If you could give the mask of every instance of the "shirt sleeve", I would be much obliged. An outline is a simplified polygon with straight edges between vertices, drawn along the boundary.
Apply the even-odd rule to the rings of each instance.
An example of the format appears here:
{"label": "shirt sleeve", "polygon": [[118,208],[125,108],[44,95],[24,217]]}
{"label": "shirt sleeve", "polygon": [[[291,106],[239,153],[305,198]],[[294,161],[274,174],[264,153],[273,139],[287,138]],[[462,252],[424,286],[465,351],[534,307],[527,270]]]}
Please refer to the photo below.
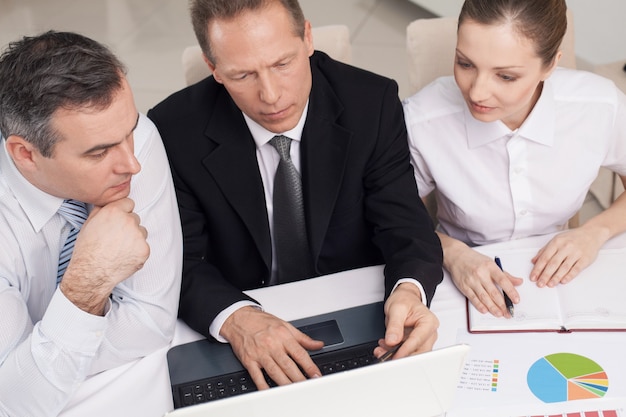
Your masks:
{"label": "shirt sleeve", "polygon": [[[0,290],[0,305],[2,305],[3,322],[0,328],[0,354],[2,355],[0,364],[0,416],[53,416],[58,414],[68,400],[71,394],[86,377],[95,354],[103,339],[107,325],[107,317],[94,316],[84,312],[75,306],[57,289],[42,320],[33,326],[25,304],[17,290],[12,287],[5,287]],[[5,286],[6,280],[1,280]]]}
{"label": "shirt sleeve", "polygon": [[177,317],[182,271],[182,236],[179,213],[169,165],[162,142],[154,124],[142,114],[135,135],[135,153],[142,167],[141,171],[132,180],[130,197],[135,203],[135,209],[148,233],[147,241],[150,247],[150,256],[143,268],[115,287],[111,297],[112,304],[105,337],[92,366],[91,373],[96,373],[144,356],[168,344],[172,339]]}
{"label": "shirt sleeve", "polygon": [[603,164],[607,168],[612,170],[622,176],[626,175],[626,95],[620,90],[615,87],[617,98],[614,116],[612,119],[613,124],[610,130],[610,145]]}
{"label": "shirt sleeve", "polygon": [[[168,163],[162,143],[154,125],[142,115],[135,133],[135,153],[142,167],[141,172],[132,178],[130,198],[135,201],[135,209],[148,233],[150,256],[142,269],[118,285],[113,291],[103,317],[88,314],[71,303],[57,287],[40,321],[33,323],[25,299],[38,294],[21,294],[19,286],[7,275],[10,271],[0,268],[0,306],[2,317],[0,321],[0,416],[55,416],[60,412],[83,381],[91,375],[140,358],[168,344],[173,336],[177,315],[182,265],[182,236],[176,200]],[[46,247],[40,247],[42,256],[48,256]],[[47,279],[36,275],[28,279]],[[48,303],[46,297],[40,297],[42,303]]]}
{"label": "shirt sleeve", "polygon": [[418,142],[420,138],[419,128],[419,124],[416,118],[415,100],[418,100],[417,95],[403,101],[403,108],[407,129],[408,141],[411,163],[413,167],[416,182],[420,197],[424,197],[431,193],[435,187],[434,181],[427,164],[420,151],[420,146]]}

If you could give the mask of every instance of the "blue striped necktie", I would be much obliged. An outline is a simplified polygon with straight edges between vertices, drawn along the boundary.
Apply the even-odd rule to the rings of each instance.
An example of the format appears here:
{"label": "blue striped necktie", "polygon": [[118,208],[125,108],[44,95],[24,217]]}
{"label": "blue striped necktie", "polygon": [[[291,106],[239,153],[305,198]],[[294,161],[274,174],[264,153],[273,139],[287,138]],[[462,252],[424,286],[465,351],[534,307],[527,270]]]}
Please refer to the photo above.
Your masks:
{"label": "blue striped necktie", "polygon": [[65,200],[59,209],[58,212],[72,227],[61,251],[59,257],[57,279],[57,285],[60,283],[70,261],[74,247],[75,242],[80,229],[88,216],[85,203],[74,200]]}

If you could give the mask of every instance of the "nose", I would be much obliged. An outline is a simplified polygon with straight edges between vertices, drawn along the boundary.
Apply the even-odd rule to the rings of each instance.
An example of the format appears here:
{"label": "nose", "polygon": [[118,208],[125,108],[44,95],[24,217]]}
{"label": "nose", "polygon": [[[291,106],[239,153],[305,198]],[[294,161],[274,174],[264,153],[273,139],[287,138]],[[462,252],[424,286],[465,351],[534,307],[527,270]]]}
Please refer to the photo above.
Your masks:
{"label": "nose", "polygon": [[119,173],[135,175],[141,170],[141,166],[134,154],[134,141],[132,137],[120,144],[120,158],[118,164],[118,169]]}
{"label": "nose", "polygon": [[490,90],[489,81],[487,77],[479,74],[473,80],[471,84],[469,92],[469,96],[472,101],[476,103],[484,102],[486,100],[490,97]]}
{"label": "nose", "polygon": [[268,104],[275,104],[279,100],[280,96],[280,89],[279,84],[274,75],[270,74],[264,74],[259,76],[259,94],[261,101],[262,101]]}

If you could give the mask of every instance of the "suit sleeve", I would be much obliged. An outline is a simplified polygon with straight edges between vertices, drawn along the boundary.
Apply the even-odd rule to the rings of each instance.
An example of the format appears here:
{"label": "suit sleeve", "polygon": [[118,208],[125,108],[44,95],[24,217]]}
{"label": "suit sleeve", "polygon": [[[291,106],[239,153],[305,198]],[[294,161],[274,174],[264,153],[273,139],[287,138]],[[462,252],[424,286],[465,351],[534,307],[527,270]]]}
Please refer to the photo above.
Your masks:
{"label": "suit sleeve", "polygon": [[189,166],[198,164],[197,160],[189,161],[190,155],[202,154],[203,150],[199,149],[189,152],[188,143],[181,144],[184,133],[180,134],[180,126],[187,122],[171,115],[181,113],[170,109],[167,103],[149,111],[148,115],[154,122],[161,133],[169,157],[178,203],[183,233],[183,263],[182,282],[178,315],[193,329],[208,338],[213,339],[209,332],[209,327],[219,313],[234,303],[244,300],[255,302],[225,278],[222,272],[216,266],[214,260],[220,256],[218,248],[214,248],[212,242],[223,240],[209,235],[212,228],[207,217],[207,211],[203,205],[211,196],[201,199],[197,197],[203,187],[193,176],[194,170]]}
{"label": "suit sleeve", "polygon": [[385,261],[385,296],[388,297],[396,282],[403,278],[414,278],[422,284],[429,304],[434,295],[436,287],[443,278],[442,262],[443,256],[440,242],[428,213],[419,196],[409,156],[406,126],[396,83],[390,81],[380,104],[380,120],[377,141],[363,180],[367,191],[366,209],[367,217],[375,226],[374,242],[381,251]]}

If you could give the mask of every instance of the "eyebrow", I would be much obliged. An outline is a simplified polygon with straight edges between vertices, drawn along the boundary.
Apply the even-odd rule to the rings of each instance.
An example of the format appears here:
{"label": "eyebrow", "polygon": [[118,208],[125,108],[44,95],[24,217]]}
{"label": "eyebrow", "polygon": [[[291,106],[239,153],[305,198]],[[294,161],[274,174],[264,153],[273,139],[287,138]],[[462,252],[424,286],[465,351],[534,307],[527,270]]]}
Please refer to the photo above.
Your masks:
{"label": "eyebrow", "polygon": [[[122,142],[123,141],[117,141],[119,142],[100,144],[95,146],[83,152],[83,155],[87,155],[97,151],[107,149],[115,146]],[[125,138],[129,136],[137,128],[139,120],[139,112],[137,115],[136,121],[133,127],[130,131],[125,137]]]}
{"label": "eyebrow", "polygon": [[[501,70],[516,69],[523,68],[523,66],[520,66],[513,65],[509,66],[504,66],[491,68],[494,70]],[[461,58],[468,60],[471,64],[472,63],[474,62],[470,59],[457,49],[456,48],[456,53],[461,56]]]}
{"label": "eyebrow", "polygon": [[[245,73],[254,72],[254,70],[239,68],[227,68],[223,71],[225,75],[230,76]],[[292,58],[297,55],[297,52],[289,51],[268,65],[273,66],[279,63]]]}

